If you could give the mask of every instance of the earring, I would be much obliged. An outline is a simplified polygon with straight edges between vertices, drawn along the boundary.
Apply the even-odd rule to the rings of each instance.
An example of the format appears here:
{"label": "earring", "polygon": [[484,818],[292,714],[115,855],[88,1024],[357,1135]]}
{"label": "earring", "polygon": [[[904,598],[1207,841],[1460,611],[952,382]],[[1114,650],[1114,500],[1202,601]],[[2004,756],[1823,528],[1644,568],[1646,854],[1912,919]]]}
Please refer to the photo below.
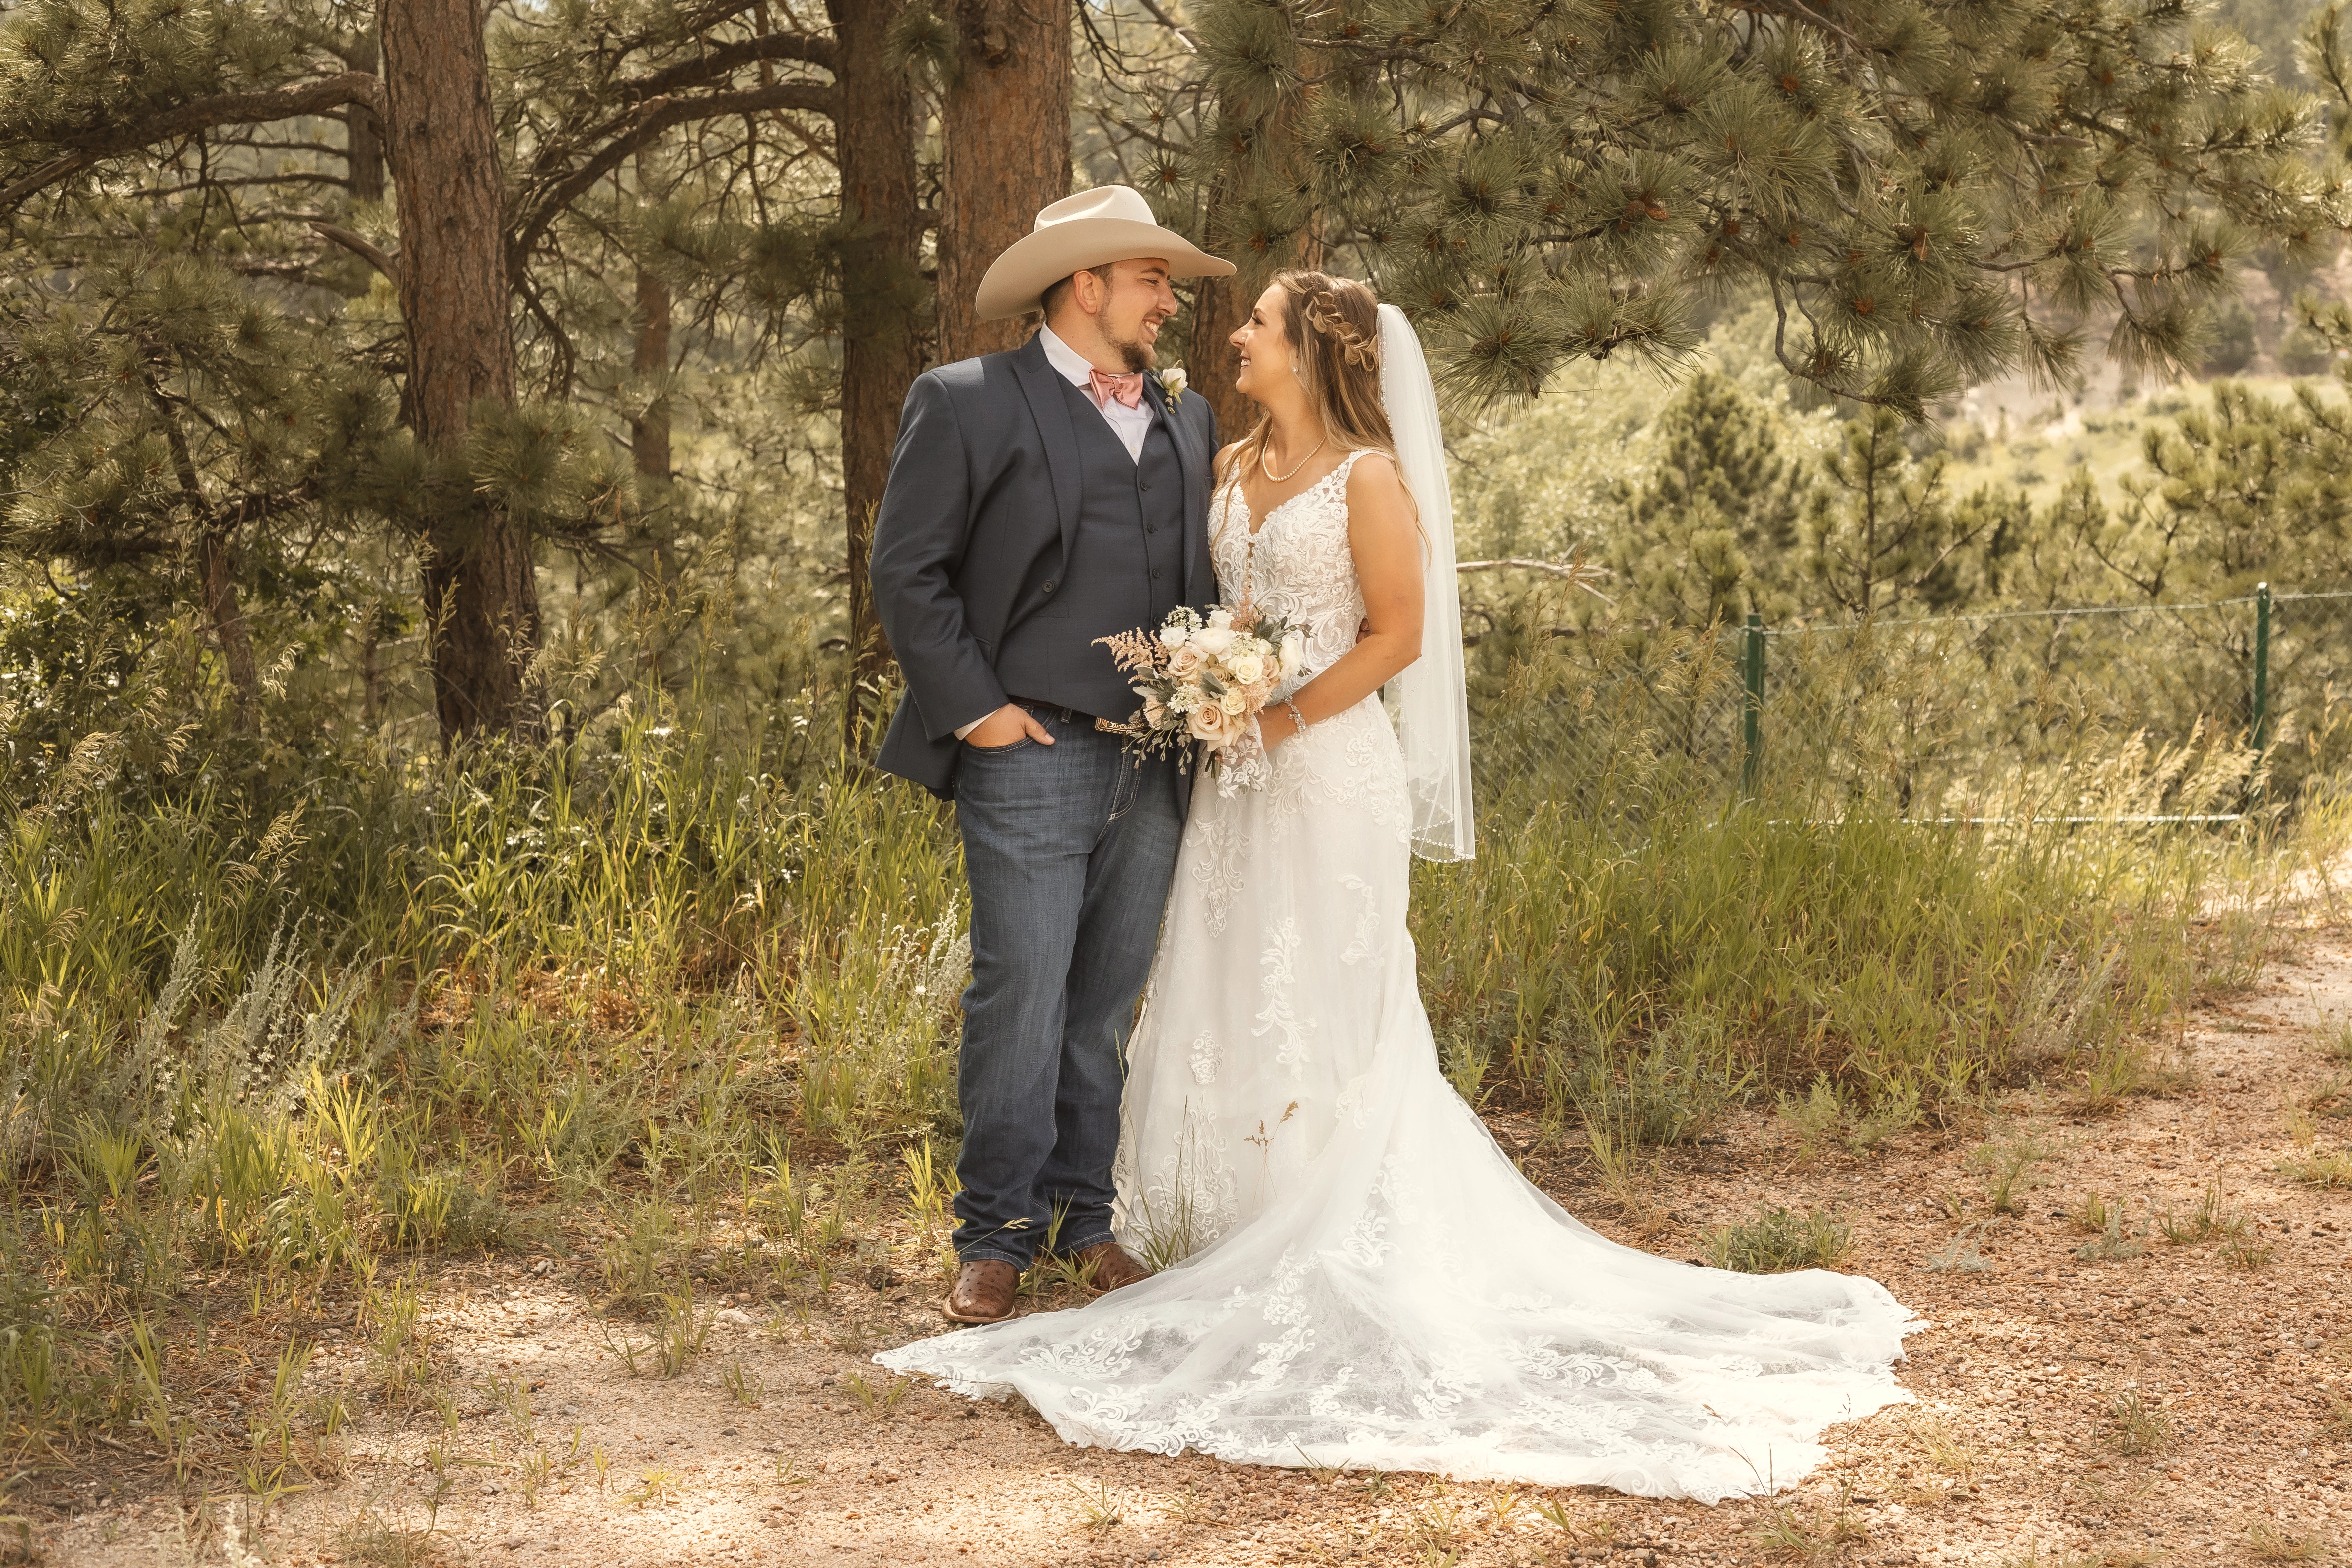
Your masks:
{"label": "earring", "polygon": [[1295,376],[1303,379],[1303,372],[1299,362],[1293,362],[1291,368]]}

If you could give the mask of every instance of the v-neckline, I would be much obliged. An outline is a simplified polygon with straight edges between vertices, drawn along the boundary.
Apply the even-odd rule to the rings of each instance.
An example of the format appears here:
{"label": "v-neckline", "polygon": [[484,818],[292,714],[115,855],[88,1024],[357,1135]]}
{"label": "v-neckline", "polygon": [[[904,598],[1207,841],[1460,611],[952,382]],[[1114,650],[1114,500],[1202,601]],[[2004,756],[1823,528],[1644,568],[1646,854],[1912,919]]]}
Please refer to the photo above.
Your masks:
{"label": "v-neckline", "polygon": [[1293,494],[1276,503],[1261,517],[1248,500],[1245,486],[1237,477],[1233,485],[1234,491],[1240,500],[1250,525],[1245,531],[1245,539],[1253,541],[1261,536],[1276,517],[1289,506],[1313,493],[1349,467],[1353,452],[1343,455],[1342,461],[1331,470]]}

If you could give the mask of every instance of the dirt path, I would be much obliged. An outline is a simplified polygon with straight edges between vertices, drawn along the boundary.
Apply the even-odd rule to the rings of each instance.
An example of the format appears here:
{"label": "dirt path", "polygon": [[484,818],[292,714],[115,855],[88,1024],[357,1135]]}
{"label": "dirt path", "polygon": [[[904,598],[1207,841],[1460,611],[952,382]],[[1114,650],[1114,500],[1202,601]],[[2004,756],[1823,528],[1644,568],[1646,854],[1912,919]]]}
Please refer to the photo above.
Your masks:
{"label": "dirt path", "polygon": [[[2352,1539],[2352,1410],[2333,1390],[2352,1384],[2352,1194],[2291,1183],[2273,1167],[2296,1152],[2288,1108],[2311,1101],[2337,1074],[2312,1019],[2352,1020],[2352,942],[2322,934],[2248,999],[2199,1010],[2180,1041],[2187,1071],[2177,1093],[2086,1116],[2058,1096],[2015,1096],[1990,1126],[1911,1133],[1863,1160],[1834,1151],[1801,1163],[1786,1126],[1750,1111],[1715,1142],[1666,1162],[1672,1227],[1645,1245],[1689,1257],[1709,1226],[1752,1215],[1759,1202],[1830,1206],[1853,1227],[1847,1268],[1876,1276],[1927,1319],[1903,1374],[1920,1400],[1832,1432],[1833,1464],[1780,1499],[1697,1508],[1581,1489],[1452,1486],[1423,1476],[1316,1475],[1065,1447],[1034,1415],[890,1383],[865,1360],[871,1349],[935,1331],[933,1281],[918,1257],[835,1285],[826,1311],[803,1322],[754,1299],[729,1308],[681,1376],[630,1375],[589,1312],[584,1261],[508,1262],[445,1271],[425,1310],[461,1399],[453,1426],[429,1407],[398,1417],[360,1404],[339,1482],[288,1498],[231,1539],[160,1489],[91,1507],[49,1537],[52,1560],[82,1565],[201,1562],[697,1564],[1542,1563],[1753,1563],[1794,1554],[1872,1563],[2244,1563],[2323,1555]],[[1528,1173],[1604,1228],[1617,1218],[1580,1177],[1581,1159],[1536,1152]],[[2021,1214],[1990,1216],[1983,1147],[2030,1152],[2034,1140],[2049,1152],[2020,1178]],[[2089,1237],[2070,1215],[2094,1190],[2126,1205],[2113,1259],[2079,1258]],[[366,1347],[326,1331],[309,1376],[321,1389],[361,1377]],[[2202,1240],[2170,1243],[2148,1220],[2168,1209],[2182,1229],[2218,1182],[2220,1226]],[[2345,1143],[2347,1097],[2321,1102],[2316,1150]],[[1515,1146],[1533,1129],[1496,1118]]]}

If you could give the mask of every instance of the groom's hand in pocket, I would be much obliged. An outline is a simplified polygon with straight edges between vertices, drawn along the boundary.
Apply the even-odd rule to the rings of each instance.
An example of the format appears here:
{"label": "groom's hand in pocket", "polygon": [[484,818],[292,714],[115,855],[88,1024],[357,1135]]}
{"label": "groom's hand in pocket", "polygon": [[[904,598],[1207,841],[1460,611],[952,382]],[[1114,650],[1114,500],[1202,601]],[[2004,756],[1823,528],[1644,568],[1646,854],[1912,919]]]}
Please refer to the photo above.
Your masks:
{"label": "groom's hand in pocket", "polygon": [[1017,704],[1008,702],[982,720],[963,737],[967,744],[982,750],[1008,748],[1024,737],[1048,746],[1055,744],[1053,736],[1034,716]]}

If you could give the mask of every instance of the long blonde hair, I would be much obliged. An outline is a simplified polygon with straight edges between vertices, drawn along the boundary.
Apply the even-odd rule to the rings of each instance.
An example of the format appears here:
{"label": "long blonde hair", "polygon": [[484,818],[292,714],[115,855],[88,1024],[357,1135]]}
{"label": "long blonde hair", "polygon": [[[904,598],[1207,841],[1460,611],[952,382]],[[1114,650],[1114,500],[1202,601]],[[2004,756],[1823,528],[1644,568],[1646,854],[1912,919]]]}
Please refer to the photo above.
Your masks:
{"label": "long blonde hair", "polygon": [[[1394,441],[1380,390],[1380,333],[1377,296],[1366,283],[1317,270],[1284,269],[1272,279],[1280,289],[1281,325],[1297,357],[1300,376],[1330,438],[1348,448],[1378,451],[1396,462]],[[1228,474],[1236,474],[1261,459],[1271,427],[1271,415],[1262,411],[1255,426],[1234,448]]]}

